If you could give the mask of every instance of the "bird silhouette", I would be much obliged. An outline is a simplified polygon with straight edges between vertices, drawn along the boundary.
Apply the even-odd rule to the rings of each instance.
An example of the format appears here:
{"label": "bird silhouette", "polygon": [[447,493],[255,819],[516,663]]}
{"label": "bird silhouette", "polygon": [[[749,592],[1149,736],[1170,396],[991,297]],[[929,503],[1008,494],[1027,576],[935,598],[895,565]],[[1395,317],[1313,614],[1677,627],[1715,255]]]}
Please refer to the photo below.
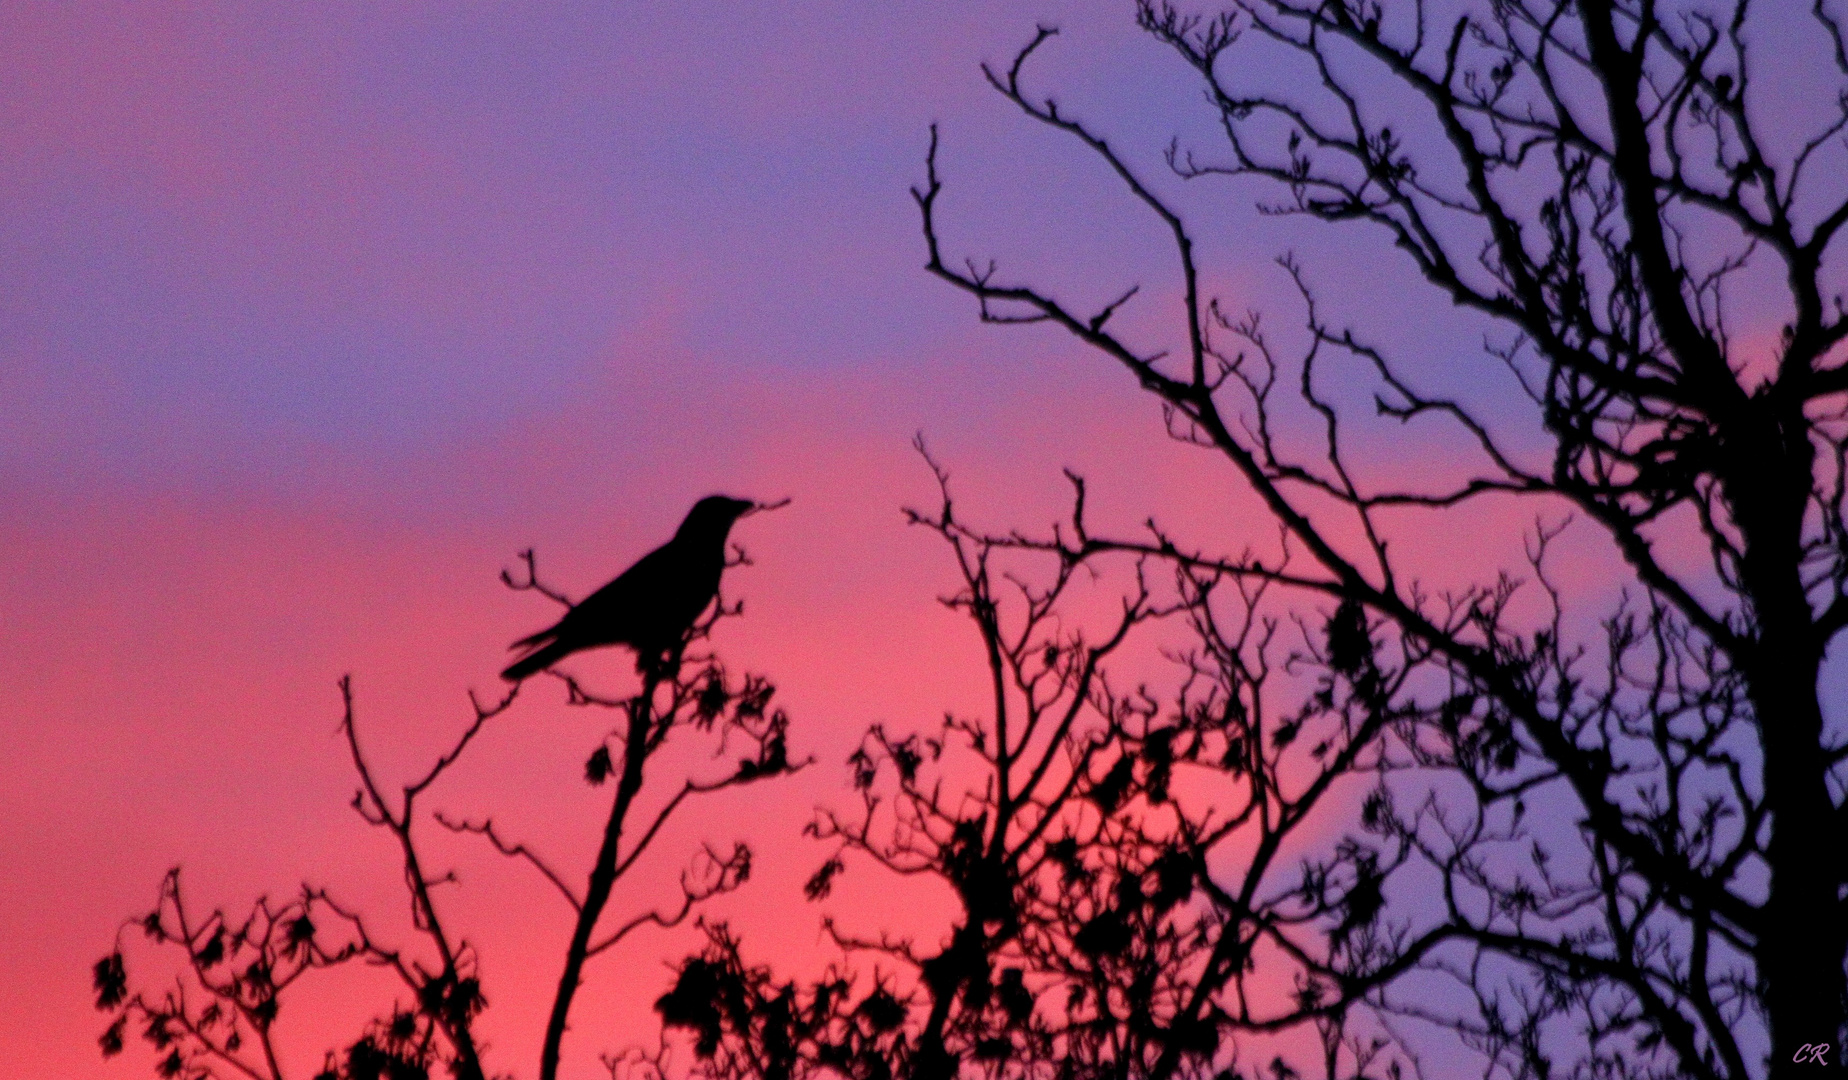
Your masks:
{"label": "bird silhouette", "polygon": [[691,626],[716,596],[725,560],[725,541],[734,522],[756,504],[750,501],[715,495],[696,502],[672,539],[644,556],[627,570],[573,607],[554,625],[513,643],[509,648],[530,650],[502,671],[502,678],[515,683],[581,650],[611,645],[627,645],[636,652],[638,671],[659,670],[672,654],[677,656]]}

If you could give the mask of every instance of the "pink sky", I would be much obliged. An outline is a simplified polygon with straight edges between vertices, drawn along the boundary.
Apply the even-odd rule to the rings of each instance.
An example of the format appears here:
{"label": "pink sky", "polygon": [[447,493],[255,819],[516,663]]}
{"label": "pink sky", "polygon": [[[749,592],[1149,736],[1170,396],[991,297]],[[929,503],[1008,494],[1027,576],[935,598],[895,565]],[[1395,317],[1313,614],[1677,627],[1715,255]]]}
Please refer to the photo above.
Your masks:
{"label": "pink sky", "polygon": [[[313,879],[396,904],[382,847],[345,806],[353,785],[336,735],[338,677],[351,672],[382,764],[410,769],[466,716],[465,690],[495,691],[507,641],[546,621],[546,608],[495,583],[518,549],[537,546],[547,577],[581,596],[668,535],[694,497],[715,491],[795,501],[738,532],[758,561],[727,584],[751,606],[723,643],[733,660],[776,679],[816,769],[699,816],[685,838],[747,836],[763,851],[760,876],[725,910],[772,948],[801,949],[816,933],[798,886],[825,852],[796,836],[815,804],[847,800],[842,757],[868,721],[915,727],[980,700],[973,636],[934,603],[953,567],[898,511],[935,493],[908,440],[925,431],[980,521],[1036,527],[1060,513],[1065,465],[1092,476],[1097,519],[1129,528],[1151,513],[1230,549],[1270,540],[1228,469],[1161,439],[1159,412],[1130,385],[1048,332],[981,328],[965,299],[928,278],[907,185],[919,179],[927,124],[943,122],[951,241],[1039,268],[1074,296],[1109,296],[1135,275],[1166,281],[1159,237],[1090,161],[1013,114],[980,83],[976,62],[1003,59],[1044,20],[1067,28],[1040,75],[1137,150],[1154,150],[1203,119],[1183,70],[1135,33],[1126,4],[962,2],[900,9],[846,2],[782,7],[580,5],[539,18],[503,3],[280,16],[282,8],[70,5],[0,8],[0,462],[5,781],[1,786],[0,1043],[26,1079],[142,1076],[145,1059],[100,1060],[87,969],[175,863],[202,897],[233,905]],[[574,852],[569,830],[593,804],[572,778],[590,735],[565,731],[556,705],[525,703],[476,754],[506,767],[464,777],[450,805],[496,807]],[[507,918],[545,900],[514,868],[458,852],[479,887],[465,903],[491,958],[544,957],[530,984],[508,977],[500,1068],[532,1068],[518,1025],[553,975],[557,924]],[[1244,303],[1288,305],[1287,284],[1267,260],[1285,246],[1334,248],[1247,213],[1245,195],[1201,201],[1216,284]],[[655,938],[604,964],[647,987],[586,1001],[586,1021],[634,1022],[657,989],[666,943]],[[1493,565],[1494,547],[1454,531],[1411,541],[1457,572]],[[1485,514],[1483,527],[1516,544],[1526,510]],[[1472,334],[1429,334],[1438,349],[1473,350]]]}

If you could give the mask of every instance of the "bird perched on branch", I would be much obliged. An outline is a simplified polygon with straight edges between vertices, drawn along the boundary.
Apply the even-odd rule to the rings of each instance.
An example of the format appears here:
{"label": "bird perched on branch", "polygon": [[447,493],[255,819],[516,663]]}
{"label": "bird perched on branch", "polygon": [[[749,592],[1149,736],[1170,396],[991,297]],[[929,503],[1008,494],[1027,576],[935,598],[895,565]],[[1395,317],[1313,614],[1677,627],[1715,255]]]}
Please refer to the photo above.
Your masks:
{"label": "bird perched on branch", "polygon": [[724,564],[726,538],[735,521],[756,504],[750,501],[715,495],[696,502],[672,539],[637,561],[634,565],[572,608],[553,626],[515,642],[510,648],[530,650],[504,670],[501,677],[515,683],[581,650],[610,645],[627,645],[636,652],[638,670],[658,669],[672,655],[677,655],[695,621],[716,596]]}

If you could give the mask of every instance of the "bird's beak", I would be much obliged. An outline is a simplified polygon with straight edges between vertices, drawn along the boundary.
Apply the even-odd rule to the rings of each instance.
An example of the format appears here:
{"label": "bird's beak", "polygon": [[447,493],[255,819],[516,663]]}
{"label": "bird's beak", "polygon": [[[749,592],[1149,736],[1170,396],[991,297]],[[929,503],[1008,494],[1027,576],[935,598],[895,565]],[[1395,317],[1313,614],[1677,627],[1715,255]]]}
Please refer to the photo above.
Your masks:
{"label": "bird's beak", "polygon": [[742,500],[737,500],[740,506],[738,513],[739,518],[762,512],[778,509],[789,504],[791,500],[790,496],[770,503]]}

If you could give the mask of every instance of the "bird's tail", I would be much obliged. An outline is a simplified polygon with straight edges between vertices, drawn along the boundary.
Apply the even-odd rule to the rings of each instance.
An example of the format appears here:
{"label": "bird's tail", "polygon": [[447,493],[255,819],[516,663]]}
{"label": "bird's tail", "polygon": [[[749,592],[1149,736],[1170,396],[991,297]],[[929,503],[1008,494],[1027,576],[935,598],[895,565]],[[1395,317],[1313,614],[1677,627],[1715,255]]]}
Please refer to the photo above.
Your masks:
{"label": "bird's tail", "polygon": [[556,637],[558,629],[554,625],[512,643],[508,648],[512,649],[533,648]]}
{"label": "bird's tail", "polygon": [[[555,640],[516,661],[503,670],[501,677],[508,682],[518,682],[562,659],[572,651]],[[547,632],[519,641],[515,647],[537,644],[548,637]]]}

